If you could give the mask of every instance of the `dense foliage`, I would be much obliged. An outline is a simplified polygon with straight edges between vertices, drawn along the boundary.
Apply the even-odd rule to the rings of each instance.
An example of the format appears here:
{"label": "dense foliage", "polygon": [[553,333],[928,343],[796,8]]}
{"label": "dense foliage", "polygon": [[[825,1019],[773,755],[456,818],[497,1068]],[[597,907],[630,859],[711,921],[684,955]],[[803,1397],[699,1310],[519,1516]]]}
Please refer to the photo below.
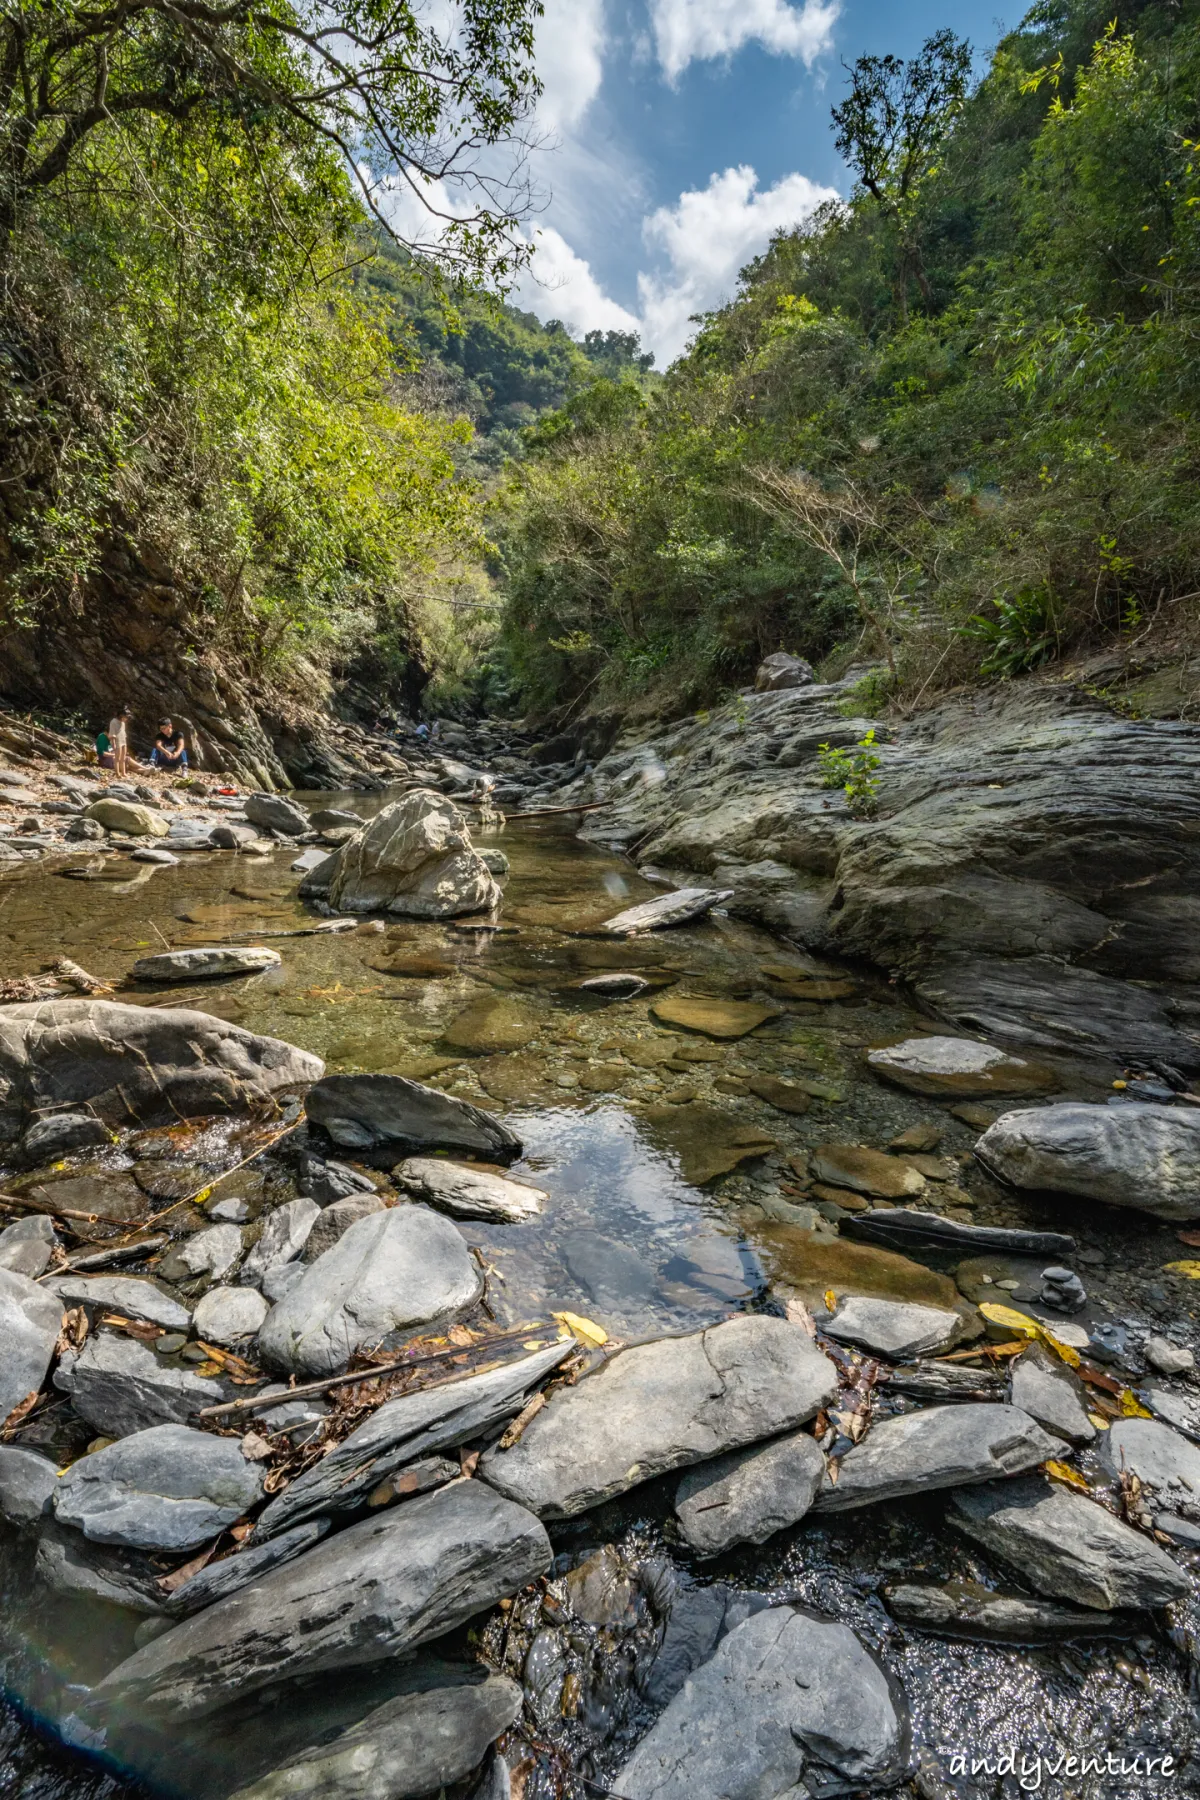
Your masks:
{"label": "dense foliage", "polygon": [[1043,0],[997,48],[972,92],[961,45],[943,32],[911,63],[863,58],[834,117],[839,144],[859,179],[851,199],[778,239],[744,274],[735,300],[701,321],[690,350],[650,393],[627,378],[596,383],[534,429],[531,455],[507,489],[501,526],[508,587],[506,651],[531,701],[628,696],[644,689],[695,703],[743,677],[762,653],[783,648],[844,663],[861,654],[886,662],[908,698],[957,680],[1010,675],[1075,647],[1189,633],[1200,584],[1200,360],[1200,0]]}

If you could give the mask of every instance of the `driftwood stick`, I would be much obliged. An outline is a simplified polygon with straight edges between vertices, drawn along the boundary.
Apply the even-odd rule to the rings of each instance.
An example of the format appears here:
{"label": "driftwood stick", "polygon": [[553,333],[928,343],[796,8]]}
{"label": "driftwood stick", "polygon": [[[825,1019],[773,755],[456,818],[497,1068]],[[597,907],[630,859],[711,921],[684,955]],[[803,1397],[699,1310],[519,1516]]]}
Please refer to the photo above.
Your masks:
{"label": "driftwood stick", "polygon": [[610,800],[581,804],[576,805],[542,808],[507,814],[508,822],[525,819],[576,813],[585,813],[610,807],[615,803]]}

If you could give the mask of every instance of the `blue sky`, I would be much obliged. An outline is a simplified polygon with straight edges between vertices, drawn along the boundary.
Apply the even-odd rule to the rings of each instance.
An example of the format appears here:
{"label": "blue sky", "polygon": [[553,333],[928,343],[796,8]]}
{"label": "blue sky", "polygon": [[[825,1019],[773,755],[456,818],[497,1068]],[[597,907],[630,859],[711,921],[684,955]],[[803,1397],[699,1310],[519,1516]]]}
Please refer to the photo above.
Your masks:
{"label": "blue sky", "polygon": [[546,86],[539,121],[545,142],[533,160],[547,201],[530,228],[538,232],[533,271],[514,298],[544,318],[561,317],[577,335],[592,327],[637,329],[663,366],[682,349],[690,332],[688,314],[719,304],[733,289],[738,268],[765,246],[773,231],[800,220],[825,197],[848,189],[847,173],[833,149],[828,113],[846,82],[842,64],[868,51],[912,55],[931,32],[949,25],[984,53],[1025,11],[1025,1],[989,0],[547,0],[538,43],[539,69]]}

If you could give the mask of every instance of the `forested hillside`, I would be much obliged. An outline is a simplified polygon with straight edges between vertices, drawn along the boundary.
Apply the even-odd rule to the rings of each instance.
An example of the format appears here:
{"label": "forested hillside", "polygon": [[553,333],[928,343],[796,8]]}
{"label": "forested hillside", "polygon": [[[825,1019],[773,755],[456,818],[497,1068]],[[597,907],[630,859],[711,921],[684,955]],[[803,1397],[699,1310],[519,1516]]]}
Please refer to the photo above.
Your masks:
{"label": "forested hillside", "polygon": [[783,648],[839,663],[864,655],[891,666],[890,684],[911,698],[968,679],[1004,677],[1091,644],[1137,648],[1191,637],[1200,587],[1200,502],[1197,489],[1200,290],[1200,7],[1192,0],[1040,0],[972,85],[967,48],[943,31],[914,59],[862,58],[836,100],[832,129],[856,178],[852,198],[777,241],[744,273],[736,299],[701,322],[691,348],[650,396],[626,382],[597,385],[539,428],[537,452],[513,482],[503,529],[509,600],[505,642],[531,702],[542,707],[587,693],[589,703],[649,694],[668,704],[694,704],[740,681],[762,653]]}

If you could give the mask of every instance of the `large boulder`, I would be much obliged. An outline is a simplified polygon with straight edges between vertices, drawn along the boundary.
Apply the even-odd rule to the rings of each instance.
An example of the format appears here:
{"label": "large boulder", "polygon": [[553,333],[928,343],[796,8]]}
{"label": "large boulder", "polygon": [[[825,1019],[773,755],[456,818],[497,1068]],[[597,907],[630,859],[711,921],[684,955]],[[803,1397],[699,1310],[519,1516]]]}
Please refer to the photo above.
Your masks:
{"label": "large boulder", "polygon": [[435,919],[495,909],[501,898],[499,887],[472,844],[465,817],[449,799],[428,789],[416,789],[384,808],[340,849],[329,887],[330,903],[343,912],[361,913],[384,911],[400,916]]}
{"label": "large boulder", "polygon": [[755,692],[774,692],[793,689],[810,685],[815,681],[815,673],[811,664],[805,659],[780,651],[768,655],[758,667],[755,679]]}
{"label": "large boulder", "polygon": [[1200,1113],[1179,1107],[1134,1102],[1113,1106],[1072,1102],[1003,1114],[976,1144],[976,1155],[997,1177],[1022,1189],[1058,1191],[1137,1210],[1171,1222],[1200,1218]]}
{"label": "large boulder", "polygon": [[815,1505],[820,1511],[845,1511],[907,1495],[1022,1473],[1061,1453],[1061,1444],[1015,1406],[968,1403],[935,1407],[882,1419],[840,1460],[836,1482],[829,1478]]}
{"label": "large boulder", "polygon": [[811,1418],[837,1391],[837,1372],[801,1327],[765,1315],[742,1315],[690,1336],[661,1340],[624,1350],[574,1387],[558,1389],[512,1449],[491,1449],[479,1469],[492,1485],[546,1518],[570,1517],[652,1478],[797,1427]]}
{"label": "large boulder", "polygon": [[162,813],[145,805],[113,798],[98,800],[85,809],[83,817],[96,822],[108,832],[128,836],[166,837],[170,830],[169,822]]}
{"label": "large boulder", "polygon": [[8,1269],[0,1269],[0,1425],[22,1401],[40,1388],[47,1374],[56,1344],[64,1310],[60,1301],[27,1276]]}
{"label": "large boulder", "polygon": [[262,1496],[263,1471],[245,1458],[239,1438],[221,1438],[178,1425],[164,1425],[134,1434],[75,1462],[60,1477],[54,1503],[58,1520],[79,1530],[91,1541],[141,1550],[191,1551],[213,1539]]}
{"label": "large boulder", "polygon": [[319,1126],[338,1146],[382,1163],[395,1163],[401,1156],[439,1149],[509,1162],[521,1152],[521,1142],[509,1129],[484,1110],[398,1075],[346,1075],[327,1077],[309,1091],[306,1106],[309,1121]]}
{"label": "large boulder", "polygon": [[483,1280],[461,1234],[445,1217],[415,1203],[373,1214],[350,1226],[333,1247],[312,1263],[269,1314],[258,1337],[260,1354],[273,1367],[288,1373],[321,1376],[341,1372],[359,1347],[377,1343],[391,1331],[413,1328],[460,1311],[478,1299]]}
{"label": "large boulder", "polygon": [[113,1124],[175,1124],[179,1119],[262,1106],[278,1093],[314,1082],[324,1073],[321,1059],[277,1039],[255,1035],[222,1019],[185,1008],[157,1009],[82,998],[13,1005],[0,1010],[0,1144],[15,1139],[33,1117],[68,1102],[87,1104],[97,1117]]}
{"label": "large boulder", "polygon": [[475,1480],[455,1484],[353,1525],[162,1635],[117,1666],[94,1690],[82,1713],[103,1731],[106,1722],[132,1716],[152,1725],[207,1715],[257,1690],[283,1680],[380,1662],[441,1636],[547,1570],[552,1554],[544,1527],[529,1513]]}
{"label": "large boulder", "polygon": [[477,1664],[452,1665],[419,1662],[399,1695],[373,1710],[331,1742],[316,1741],[260,1780],[239,1789],[230,1800],[326,1800],[334,1794],[341,1800],[411,1800],[441,1792],[476,1770],[489,1746],[513,1723],[521,1708],[523,1694],[518,1684]]}
{"label": "large boulder", "polygon": [[909,1743],[908,1721],[896,1689],[878,1661],[849,1627],[784,1605],[757,1613],[723,1639],[712,1658],[689,1679],[614,1778],[614,1791],[628,1800],[704,1800],[795,1800],[799,1797],[889,1790],[905,1769]]}

